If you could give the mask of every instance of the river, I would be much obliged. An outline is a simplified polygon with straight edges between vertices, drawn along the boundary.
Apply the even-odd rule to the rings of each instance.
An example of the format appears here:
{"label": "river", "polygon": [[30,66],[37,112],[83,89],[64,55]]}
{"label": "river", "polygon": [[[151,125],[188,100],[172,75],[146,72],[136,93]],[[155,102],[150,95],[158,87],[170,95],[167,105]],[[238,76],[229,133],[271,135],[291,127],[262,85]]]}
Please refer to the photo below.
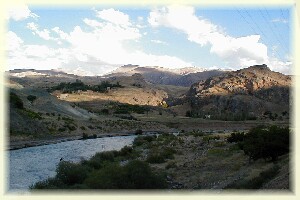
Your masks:
{"label": "river", "polygon": [[9,172],[7,173],[8,187],[9,191],[27,191],[30,186],[38,181],[44,180],[55,175],[56,168],[61,158],[66,161],[78,162],[82,159],[87,159],[93,156],[97,152],[113,150],[118,150],[127,145],[131,146],[135,136],[118,136],[116,137],[110,137],[82,140],[69,141],[60,143],[14,150],[7,152],[9,164],[8,168]]}

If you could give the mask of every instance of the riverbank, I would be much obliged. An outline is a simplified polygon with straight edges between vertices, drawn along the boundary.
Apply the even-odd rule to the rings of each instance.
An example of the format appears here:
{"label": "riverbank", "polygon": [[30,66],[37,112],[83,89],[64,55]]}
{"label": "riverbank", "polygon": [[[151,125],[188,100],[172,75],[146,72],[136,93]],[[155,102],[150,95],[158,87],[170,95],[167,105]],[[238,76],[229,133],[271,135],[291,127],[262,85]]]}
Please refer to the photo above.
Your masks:
{"label": "riverbank", "polygon": [[[16,141],[9,141],[9,143],[7,147],[6,146],[6,150],[14,150],[31,147],[47,145],[53,144],[70,141],[83,139],[83,137],[81,136],[62,136],[58,137],[46,138],[32,139],[28,139]],[[132,133],[110,133],[98,135],[94,138],[112,137],[121,136],[127,136],[134,135],[134,133],[130,132]],[[87,138],[90,139],[95,139],[93,138]]]}
{"label": "riverbank", "polygon": [[[21,140],[10,140],[7,147],[6,146],[6,150],[14,150],[26,148],[31,147],[47,145],[53,144],[70,141],[76,140],[91,139],[101,138],[108,137],[127,136],[135,135],[135,133],[131,131],[132,132],[119,132],[100,134],[96,135],[96,137],[92,136],[90,136],[87,138],[83,138],[83,136],[82,135],[64,136],[60,136],[48,138],[25,139]],[[145,131],[144,130],[143,135],[161,133],[161,131],[152,130],[150,131]]]}

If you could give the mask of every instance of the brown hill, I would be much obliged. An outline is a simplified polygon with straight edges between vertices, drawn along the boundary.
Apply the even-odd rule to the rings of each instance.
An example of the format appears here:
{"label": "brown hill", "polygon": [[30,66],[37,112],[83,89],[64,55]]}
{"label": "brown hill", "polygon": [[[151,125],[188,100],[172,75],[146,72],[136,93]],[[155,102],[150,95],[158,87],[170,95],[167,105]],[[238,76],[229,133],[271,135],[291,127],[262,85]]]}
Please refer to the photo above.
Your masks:
{"label": "brown hill", "polygon": [[188,94],[188,98],[191,103],[192,111],[191,115],[201,116],[214,117],[223,119],[246,118],[253,118],[266,116],[265,117],[275,118],[279,117],[283,118],[288,116],[289,108],[289,88],[291,85],[291,77],[283,74],[271,71],[266,65],[257,65],[247,68],[232,72],[228,72],[219,76],[212,77],[194,84],[192,85]]}

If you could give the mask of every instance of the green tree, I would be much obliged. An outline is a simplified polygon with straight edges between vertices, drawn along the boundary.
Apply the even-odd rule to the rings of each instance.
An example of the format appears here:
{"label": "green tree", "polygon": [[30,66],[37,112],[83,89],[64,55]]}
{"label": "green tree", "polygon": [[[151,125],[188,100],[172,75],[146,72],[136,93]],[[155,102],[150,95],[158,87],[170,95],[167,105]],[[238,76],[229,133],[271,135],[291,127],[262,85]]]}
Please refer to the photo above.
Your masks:
{"label": "green tree", "polygon": [[35,100],[36,100],[37,97],[33,95],[28,95],[27,98],[31,103]]}

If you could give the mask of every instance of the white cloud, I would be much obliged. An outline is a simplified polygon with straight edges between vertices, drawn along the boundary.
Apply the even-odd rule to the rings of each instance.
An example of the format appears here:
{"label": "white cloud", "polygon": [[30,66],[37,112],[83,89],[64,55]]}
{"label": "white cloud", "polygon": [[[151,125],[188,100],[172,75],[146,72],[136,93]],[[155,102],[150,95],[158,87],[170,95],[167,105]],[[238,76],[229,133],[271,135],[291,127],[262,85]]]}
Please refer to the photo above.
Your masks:
{"label": "white cloud", "polygon": [[260,36],[258,35],[253,35],[236,38],[230,36],[223,33],[222,28],[215,25],[209,21],[195,15],[195,11],[193,7],[185,6],[168,6],[170,7],[165,7],[151,11],[147,21],[154,27],[164,26],[182,31],[187,35],[187,39],[200,45],[200,46],[209,45],[211,46],[210,52],[219,56],[226,63],[231,67],[237,68],[257,64],[261,64],[266,62],[268,58],[266,45],[259,42]]}
{"label": "white cloud", "polygon": [[10,51],[15,51],[19,50],[22,44],[23,44],[23,40],[14,33],[15,32],[9,31],[7,34],[7,50]]}
{"label": "white cloud", "polygon": [[[73,56],[68,64],[65,65],[67,70],[74,71],[80,67],[84,66],[85,73],[92,72],[95,74],[103,74],[114,69],[118,66],[130,63],[137,64],[143,66],[161,66],[174,67],[191,66],[191,64],[175,57],[164,55],[162,56],[149,54],[133,49],[129,50],[124,45],[125,41],[134,43],[139,40],[142,36],[138,28],[133,25],[129,20],[128,23],[122,23],[122,27],[119,23],[113,23],[107,22],[103,23],[96,20],[86,18],[83,20],[88,27],[89,32],[77,25],[69,34],[64,32],[58,27],[53,28],[52,30],[59,35],[60,38],[70,43]],[[157,40],[156,42],[162,42]]]}
{"label": "white cloud", "polygon": [[154,43],[159,44],[167,45],[167,43],[163,41],[159,40],[149,40]]}
{"label": "white cloud", "polygon": [[54,40],[54,41],[58,39],[55,38],[50,36],[50,31],[48,29],[44,29],[41,31],[36,23],[32,22],[28,23],[27,24],[27,28],[31,30],[34,35],[36,34],[40,37],[45,40]]}
{"label": "white cloud", "polygon": [[[67,44],[68,48],[53,49],[43,45],[26,45],[15,35],[11,33],[11,46],[16,46],[13,48],[20,48],[15,52],[9,51],[9,65],[13,68],[35,68],[39,69],[50,68],[62,68],[67,72],[76,74],[101,75],[113,70],[122,65],[130,63],[137,64],[143,66],[163,66],[171,68],[191,66],[191,63],[186,62],[176,57],[164,55],[147,54],[140,49],[134,48],[134,44],[138,42],[143,35],[135,24],[130,21],[128,15],[111,9],[101,11],[97,11],[97,16],[106,21],[84,18],[85,26],[75,26],[73,30],[69,32],[65,32],[59,27],[55,27],[51,29],[46,29],[40,30],[38,24],[31,22],[26,25],[33,33],[46,40],[52,40],[58,43],[63,42]],[[118,20],[113,18],[112,14],[119,16]]]}
{"label": "white cloud", "polygon": [[108,9],[105,9],[100,11],[96,11],[97,13],[97,17],[101,18],[102,19],[117,25],[124,26],[130,26],[131,24],[129,20],[129,16],[128,15],[121,12],[112,8]]}
{"label": "white cloud", "polygon": [[12,19],[16,21],[18,21],[26,19],[30,17],[34,18],[38,18],[39,16],[29,10],[28,6],[24,5],[20,5],[13,7],[9,9],[8,10],[8,14],[6,18],[8,19]]}
{"label": "white cloud", "polygon": [[44,45],[28,45],[24,46],[24,54],[28,57],[44,58],[47,58],[55,55],[55,50],[51,49]]}
{"label": "white cloud", "polygon": [[267,64],[269,68],[273,71],[279,72],[281,73],[290,75],[293,74],[292,67],[293,65],[291,61],[287,61],[285,62],[281,61],[276,58],[270,58],[266,64]]}
{"label": "white cloud", "polygon": [[22,39],[10,30],[7,34],[7,51],[8,65],[10,69],[21,68],[29,68],[44,69],[48,69],[57,68],[62,65],[62,63],[68,62],[68,58],[70,54],[69,50],[60,48],[58,49],[53,49],[48,47],[44,45],[26,45]]}
{"label": "white cloud", "polygon": [[285,19],[279,18],[274,18],[276,19],[272,19],[271,22],[278,23],[280,23],[287,24],[289,21]]}

